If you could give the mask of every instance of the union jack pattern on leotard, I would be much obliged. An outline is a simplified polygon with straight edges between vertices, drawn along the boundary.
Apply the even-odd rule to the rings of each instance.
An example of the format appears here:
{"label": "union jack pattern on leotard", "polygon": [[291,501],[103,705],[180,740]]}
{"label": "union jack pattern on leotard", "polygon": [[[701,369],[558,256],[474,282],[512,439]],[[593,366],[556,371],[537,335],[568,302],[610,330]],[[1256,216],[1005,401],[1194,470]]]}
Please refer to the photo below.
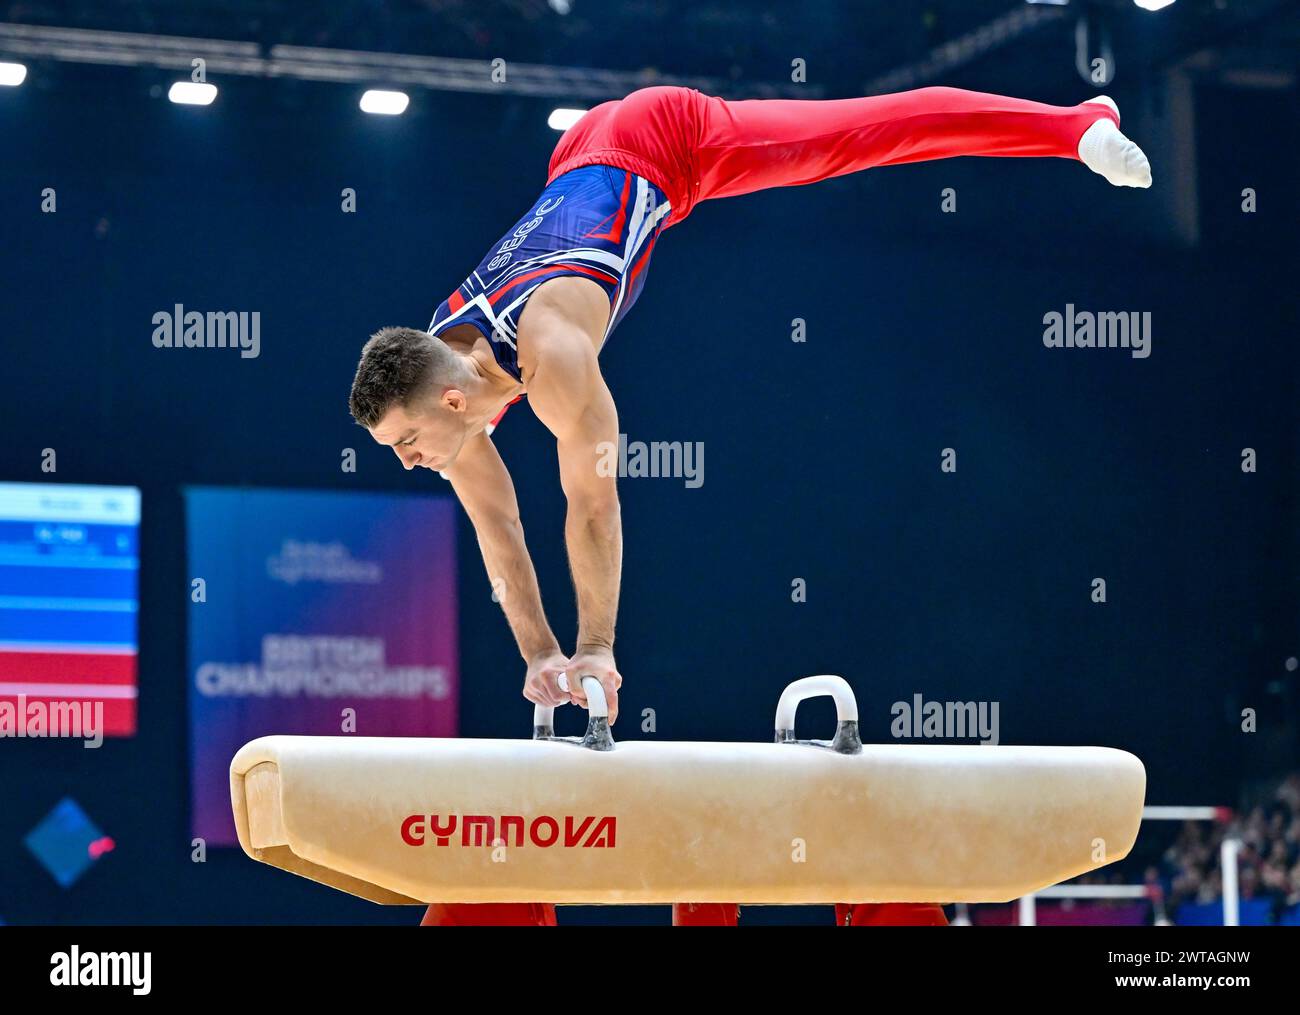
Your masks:
{"label": "union jack pattern on leotard", "polygon": [[523,310],[536,287],[551,279],[566,276],[588,277],[606,289],[611,309],[606,339],[635,302],[644,284],[653,246],[671,208],[660,188],[630,171],[596,164],[565,173],[546,187],[533,207],[491,251],[458,289],[439,306],[427,331],[436,336],[454,325],[471,324],[490,341],[496,361],[515,378],[521,380],[517,357],[518,325]]}

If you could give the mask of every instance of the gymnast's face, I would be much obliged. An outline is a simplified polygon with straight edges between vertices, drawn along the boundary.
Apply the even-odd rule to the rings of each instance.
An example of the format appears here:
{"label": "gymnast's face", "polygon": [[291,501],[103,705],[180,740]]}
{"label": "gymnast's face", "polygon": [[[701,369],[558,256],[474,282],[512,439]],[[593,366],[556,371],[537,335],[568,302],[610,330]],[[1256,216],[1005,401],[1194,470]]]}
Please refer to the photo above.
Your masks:
{"label": "gymnast's face", "polygon": [[422,467],[438,471],[448,468],[456,458],[469,435],[466,417],[467,396],[458,389],[448,388],[440,396],[434,395],[406,406],[393,406],[370,432],[378,443],[392,447],[407,470]]}

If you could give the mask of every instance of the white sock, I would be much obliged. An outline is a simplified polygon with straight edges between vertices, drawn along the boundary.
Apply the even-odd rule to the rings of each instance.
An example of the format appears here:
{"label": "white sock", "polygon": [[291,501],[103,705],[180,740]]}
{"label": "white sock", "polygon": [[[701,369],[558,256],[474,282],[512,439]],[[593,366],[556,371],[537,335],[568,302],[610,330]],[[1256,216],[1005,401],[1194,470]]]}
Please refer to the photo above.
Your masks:
{"label": "white sock", "polygon": [[[1080,158],[1088,168],[1104,177],[1113,185],[1147,188],[1151,186],[1152,179],[1149,161],[1140,148],[1123,134],[1111,119],[1102,116],[1086,130],[1079,141],[1078,152]],[[1103,105],[1118,114],[1117,104],[1107,96],[1099,96],[1084,103]]]}

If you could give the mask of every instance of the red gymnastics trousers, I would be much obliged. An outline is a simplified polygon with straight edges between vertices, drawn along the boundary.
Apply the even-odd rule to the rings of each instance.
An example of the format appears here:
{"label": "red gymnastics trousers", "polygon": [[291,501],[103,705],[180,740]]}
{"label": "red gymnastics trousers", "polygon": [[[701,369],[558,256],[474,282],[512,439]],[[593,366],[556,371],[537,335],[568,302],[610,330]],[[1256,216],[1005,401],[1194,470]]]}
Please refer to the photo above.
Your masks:
{"label": "red gymnastics trousers", "polygon": [[740,195],[770,188],[800,185],[875,167],[961,156],[1063,157],[1078,160],[1078,140],[1099,118],[1119,119],[1108,107],[1094,103],[1065,107],[946,87],[930,87],[902,93],[837,100],[722,100],[687,88],[663,86],[643,89],[593,108],[562,136],[550,160],[547,184],[569,170],[596,164],[610,165],[642,175],[664,192],[673,208],[668,225],[683,222],[699,201]]}
{"label": "red gymnastics trousers", "polygon": [[[1049,156],[1078,159],[1078,143],[1086,129],[1103,116],[1119,122],[1110,108],[1096,104],[1067,107],[936,86],[897,94],[838,100],[724,100],[681,87],[652,87],[595,107],[562,136],[550,160],[548,184],[567,171],[590,165],[611,165],[643,176],[662,190],[672,205],[668,226],[682,222],[699,201],[740,195],[769,188],[806,184],[868,168],[960,156]],[[423,925],[555,925],[555,910],[550,904],[430,905]],[[838,925],[943,925],[947,922],[939,905],[895,904],[837,905]],[[739,909],[733,904],[682,904],[673,907],[673,925],[736,925]]]}
{"label": "red gymnastics trousers", "polygon": [[[421,926],[557,926],[555,908],[552,904],[524,903],[495,903],[491,904],[436,904],[430,906],[421,922]],[[932,904],[842,904],[835,907],[836,924],[842,926],[947,926],[942,907]],[[673,926],[737,926],[740,908],[734,904],[701,904],[677,904],[672,907]]]}

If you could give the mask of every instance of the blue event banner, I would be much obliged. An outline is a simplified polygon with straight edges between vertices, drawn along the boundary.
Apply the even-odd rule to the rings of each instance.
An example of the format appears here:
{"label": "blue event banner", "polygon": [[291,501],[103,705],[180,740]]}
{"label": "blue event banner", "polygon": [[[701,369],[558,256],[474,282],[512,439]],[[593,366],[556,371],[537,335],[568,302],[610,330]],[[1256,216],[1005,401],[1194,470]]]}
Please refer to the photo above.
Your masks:
{"label": "blue event banner", "polygon": [[457,732],[458,652],[454,501],[449,497],[188,487],[185,492],[189,581],[188,644],[193,835],[215,846],[237,842],[231,812],[228,769],[232,756],[247,741],[269,734],[393,736],[454,736]]}

